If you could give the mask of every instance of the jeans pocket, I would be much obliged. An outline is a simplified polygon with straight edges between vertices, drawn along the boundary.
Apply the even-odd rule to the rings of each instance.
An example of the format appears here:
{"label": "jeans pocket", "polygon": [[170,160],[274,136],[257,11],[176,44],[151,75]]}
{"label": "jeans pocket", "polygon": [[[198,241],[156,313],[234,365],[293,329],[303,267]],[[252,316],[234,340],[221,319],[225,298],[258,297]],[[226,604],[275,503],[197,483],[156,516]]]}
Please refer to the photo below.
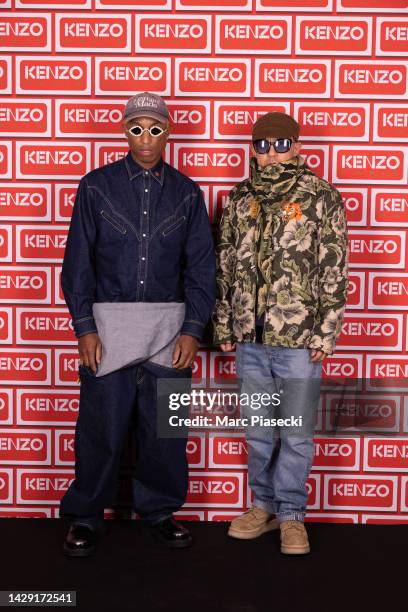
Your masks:
{"label": "jeans pocket", "polygon": [[191,379],[192,375],[192,367],[182,368],[176,368],[170,367],[155,363],[151,361],[146,361],[148,362],[143,362],[143,368],[147,370],[151,373],[158,378],[182,378]]}
{"label": "jeans pocket", "polygon": [[80,364],[79,367],[79,374],[83,373],[93,378],[96,378],[96,375],[90,367],[83,364]]}

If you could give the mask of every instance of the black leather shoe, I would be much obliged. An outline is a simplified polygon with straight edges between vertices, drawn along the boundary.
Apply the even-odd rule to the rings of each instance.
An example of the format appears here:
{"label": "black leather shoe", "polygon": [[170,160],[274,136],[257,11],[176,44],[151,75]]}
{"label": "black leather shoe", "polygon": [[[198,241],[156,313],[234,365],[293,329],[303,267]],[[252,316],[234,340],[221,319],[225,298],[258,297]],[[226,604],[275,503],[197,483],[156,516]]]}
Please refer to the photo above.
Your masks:
{"label": "black leather shoe", "polygon": [[96,549],[97,536],[95,531],[90,526],[79,524],[72,524],[69,528],[63,544],[63,550],[64,554],[73,557],[86,557],[93,554]]}
{"label": "black leather shoe", "polygon": [[185,548],[192,545],[192,538],[188,529],[184,527],[172,517],[170,517],[158,523],[150,524],[149,527],[151,534],[165,546],[171,548]]}

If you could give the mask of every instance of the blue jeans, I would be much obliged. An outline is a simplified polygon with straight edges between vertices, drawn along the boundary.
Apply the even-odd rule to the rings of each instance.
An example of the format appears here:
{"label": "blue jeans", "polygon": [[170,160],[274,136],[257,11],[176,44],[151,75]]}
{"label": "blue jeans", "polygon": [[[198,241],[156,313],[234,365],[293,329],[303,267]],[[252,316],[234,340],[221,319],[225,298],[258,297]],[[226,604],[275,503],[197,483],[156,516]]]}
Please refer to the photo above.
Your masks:
{"label": "blue jeans", "polygon": [[279,393],[280,405],[275,407],[269,406],[261,406],[255,409],[241,406],[241,414],[248,417],[255,415],[264,419],[279,418],[302,417],[303,427],[283,427],[279,432],[277,427],[249,423],[245,428],[248,448],[248,468],[249,484],[254,496],[253,505],[276,515],[279,521],[290,520],[304,521],[307,499],[306,482],[313,462],[314,450],[313,436],[317,405],[319,401],[322,363],[310,362],[310,349],[265,346],[259,343],[236,343],[236,374],[241,381],[241,394]]}

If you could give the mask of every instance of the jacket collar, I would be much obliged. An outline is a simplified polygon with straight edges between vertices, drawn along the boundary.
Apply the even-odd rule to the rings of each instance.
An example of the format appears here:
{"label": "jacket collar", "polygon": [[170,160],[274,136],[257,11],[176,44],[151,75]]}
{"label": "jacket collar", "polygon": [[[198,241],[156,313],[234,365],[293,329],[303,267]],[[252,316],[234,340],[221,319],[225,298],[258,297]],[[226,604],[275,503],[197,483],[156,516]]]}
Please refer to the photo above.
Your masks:
{"label": "jacket collar", "polygon": [[134,160],[130,150],[125,157],[124,160],[128,175],[130,181],[142,175],[142,173],[147,171],[150,175],[162,185],[164,180],[164,163],[162,157],[155,166],[147,170],[140,165]]}

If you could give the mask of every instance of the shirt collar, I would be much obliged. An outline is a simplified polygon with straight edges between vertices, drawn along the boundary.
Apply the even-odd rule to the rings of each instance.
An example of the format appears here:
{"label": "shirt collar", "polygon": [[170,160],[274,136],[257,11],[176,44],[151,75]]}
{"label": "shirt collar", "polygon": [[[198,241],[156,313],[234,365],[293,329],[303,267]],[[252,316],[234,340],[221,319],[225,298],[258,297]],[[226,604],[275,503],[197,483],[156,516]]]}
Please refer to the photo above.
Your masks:
{"label": "shirt collar", "polygon": [[145,169],[134,160],[130,150],[124,159],[126,167],[128,174],[129,180],[133,180],[135,178],[139,176],[144,172],[148,171],[147,172],[162,185],[164,180],[164,163],[162,158],[160,158],[156,165],[149,169]]}

